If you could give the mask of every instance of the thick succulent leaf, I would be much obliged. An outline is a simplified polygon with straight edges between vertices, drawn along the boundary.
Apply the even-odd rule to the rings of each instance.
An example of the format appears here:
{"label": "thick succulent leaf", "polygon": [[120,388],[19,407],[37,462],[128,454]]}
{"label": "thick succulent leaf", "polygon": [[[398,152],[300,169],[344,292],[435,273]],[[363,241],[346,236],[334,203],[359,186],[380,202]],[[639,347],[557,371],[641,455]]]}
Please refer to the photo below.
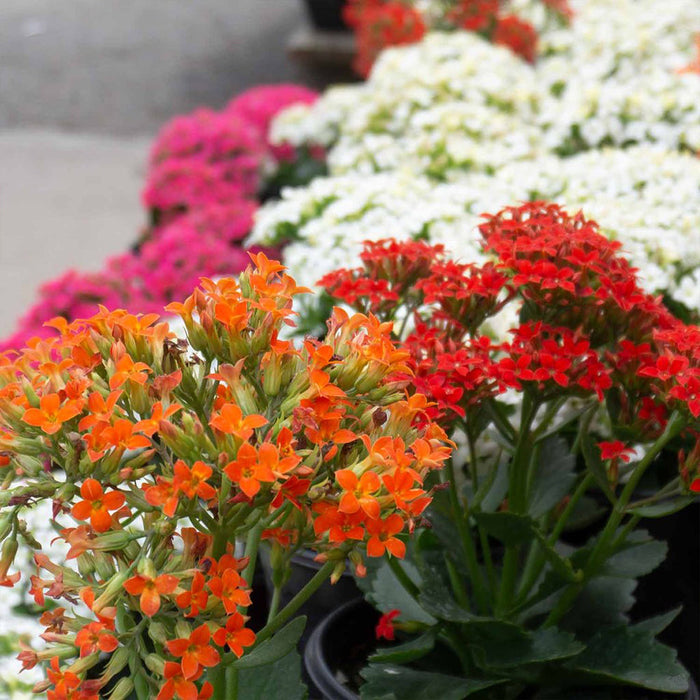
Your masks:
{"label": "thick succulent leaf", "polygon": [[534,518],[539,518],[560,503],[563,498],[569,494],[577,477],[575,473],[575,458],[571,453],[567,444],[561,437],[553,436],[543,442],[540,448],[537,471],[531,488],[529,514]]}
{"label": "thick succulent leaf", "polygon": [[[385,612],[395,609],[401,610],[401,619],[425,623],[430,625],[435,624],[436,619],[422,608],[403,587],[396,578],[385,558],[368,558],[367,563],[367,575],[362,578],[356,578],[357,583],[367,599],[378,609]],[[421,581],[417,568],[407,559],[402,561],[401,565],[409,577],[420,587]]]}
{"label": "thick succulent leaf", "polygon": [[623,622],[627,620],[626,612],[630,610],[635,601],[633,594],[637,584],[636,580],[606,576],[600,576],[587,582],[579,595],[573,603],[570,610],[564,618],[562,623],[563,627],[575,632],[580,637],[587,637],[592,635],[602,626]]}
{"label": "thick succulent leaf", "polygon": [[498,512],[478,513],[474,515],[475,520],[487,533],[507,546],[515,546],[533,540],[535,524],[530,516],[520,515],[505,511]]}
{"label": "thick succulent leaf", "polygon": [[682,610],[682,605],[667,612],[642,621],[634,625],[632,629],[639,631],[643,631],[653,636],[655,636],[659,634],[670,625]]}
{"label": "thick succulent leaf", "polygon": [[601,629],[590,639],[585,650],[566,665],[576,671],[583,671],[596,677],[597,680],[608,680],[612,683],[622,683],[665,692],[682,692],[688,689],[688,674],[676,659],[676,651],[656,641],[648,631],[631,628],[625,625],[620,625]]}
{"label": "thick succulent leaf", "polygon": [[507,668],[520,667],[525,665],[542,663],[569,658],[581,652],[586,646],[578,642],[572,634],[553,627],[513,636],[507,639],[502,639],[491,643],[485,642],[479,642],[480,654],[480,666],[491,668]]}
{"label": "thick succulent leaf", "polygon": [[378,649],[376,653],[369,657],[369,661],[376,663],[403,664],[420,658],[432,651],[435,645],[436,635],[436,630],[432,629],[419,636],[401,644],[389,647]]}
{"label": "thick succulent leaf", "polygon": [[296,646],[305,628],[307,618],[303,615],[294,619],[273,636],[230,665],[240,670],[265,666],[273,663],[290,653]]}
{"label": "thick succulent leaf", "polygon": [[660,518],[678,512],[695,501],[697,497],[691,496],[679,496],[679,497],[644,506],[638,506],[627,511],[644,518]]}
{"label": "thick succulent leaf", "polygon": [[301,657],[295,649],[265,668],[247,668],[239,671],[237,700],[302,700],[307,697],[307,689],[301,681]]}
{"label": "thick succulent leaf", "polygon": [[605,563],[602,573],[612,576],[628,578],[638,578],[651,572],[664,561],[668,551],[667,543],[652,539],[646,531],[636,531],[630,536],[622,549],[609,558]]}
{"label": "thick succulent leaf", "polygon": [[372,664],[361,672],[367,682],[361,686],[361,700],[378,700],[388,698],[399,700],[462,700],[477,692],[504,682],[504,679],[469,679],[437,673],[416,670],[401,666]]}

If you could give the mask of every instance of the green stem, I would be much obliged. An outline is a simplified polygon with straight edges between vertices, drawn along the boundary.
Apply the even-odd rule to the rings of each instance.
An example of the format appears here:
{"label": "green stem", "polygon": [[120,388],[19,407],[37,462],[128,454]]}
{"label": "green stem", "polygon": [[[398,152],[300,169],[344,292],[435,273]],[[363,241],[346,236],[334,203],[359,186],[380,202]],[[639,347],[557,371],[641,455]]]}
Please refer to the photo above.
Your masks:
{"label": "green stem", "polygon": [[[663,433],[636,466],[629,480],[625,486],[611,513],[604,529],[594,547],[583,570],[585,582],[598,572],[602,564],[620,542],[618,530],[620,524],[626,514],[625,509],[639,482],[647,469],[655,458],[668,443],[681,432],[687,422],[680,413],[674,412],[670,418]],[[568,587],[544,623],[545,627],[551,626],[557,623],[568,610],[573,601],[583,587],[583,583],[575,583]],[[623,530],[625,537],[627,533]]]}
{"label": "green stem", "polygon": [[549,538],[549,543],[552,547],[557,542],[577,504],[594,481],[593,476],[589,473],[584,478],[579,485],[567,504],[562,514],[559,518]]}
{"label": "green stem", "polygon": [[295,597],[269,622],[265,626],[257,635],[256,640],[256,646],[271,636],[286,623],[331,575],[336,566],[336,561],[327,561],[323,566]]}
{"label": "green stem", "polygon": [[268,623],[274,618],[278,611],[281,595],[282,585],[275,585],[274,588],[267,619]]}
{"label": "green stem", "polygon": [[[508,509],[515,514],[523,514],[527,511],[528,499],[528,474],[531,458],[532,445],[530,428],[537,410],[537,403],[530,393],[526,391],[523,396],[520,432],[518,438],[513,457],[509,466],[509,481]],[[497,599],[497,612],[501,617],[512,607],[519,565],[520,548],[516,546],[507,546],[504,557],[500,587]]]}
{"label": "green stem", "polygon": [[248,558],[248,563],[242,573],[242,577],[248,585],[251,585],[253,579],[262,532],[266,527],[266,522],[258,522],[249,532],[247,537],[244,556]]}
{"label": "green stem", "polygon": [[412,598],[417,601],[420,594],[420,590],[418,587],[410,578],[406,573],[399,561],[394,557],[387,557],[387,559],[389,566],[401,585]]}
{"label": "green stem", "polygon": [[454,466],[451,460],[447,460],[445,472],[449,483],[449,495],[454,521],[456,525],[461,539],[467,567],[474,590],[477,606],[480,612],[485,613],[490,607],[488,592],[478,564],[474,543],[468,526],[469,518],[469,510],[466,503],[462,504],[457,493]]}
{"label": "green stem", "polygon": [[210,671],[209,678],[213,688],[212,698],[218,698],[234,700],[236,696],[228,694],[226,674],[227,669],[223,664],[219,664]]}

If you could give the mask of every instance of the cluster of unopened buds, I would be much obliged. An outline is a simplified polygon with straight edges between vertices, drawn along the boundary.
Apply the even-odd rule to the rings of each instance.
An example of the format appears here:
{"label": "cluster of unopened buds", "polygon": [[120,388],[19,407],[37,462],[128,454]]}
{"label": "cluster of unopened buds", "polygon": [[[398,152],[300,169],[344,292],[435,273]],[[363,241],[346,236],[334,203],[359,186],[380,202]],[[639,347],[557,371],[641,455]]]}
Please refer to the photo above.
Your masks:
{"label": "cluster of unopened buds", "polygon": [[[222,669],[278,631],[281,619],[274,609],[257,637],[247,624],[252,576],[261,540],[271,540],[278,585],[284,582],[285,563],[299,546],[316,550],[325,577],[338,578],[349,559],[362,574],[364,556],[405,555],[404,535],[416,525],[432,497],[423,480],[449,457],[451,444],[440,427],[429,420],[426,398],[405,392],[410,376],[407,352],[394,346],[390,325],[370,315],[333,312],[326,338],[297,344],[281,338],[282,326],[293,324],[293,297],[303,292],[278,264],[259,253],[241,279],[205,280],[185,302],[172,304],[169,310],[182,316],[189,340],[178,339],[156,315],[142,316],[103,309],[89,320],[55,320],[58,337],[33,341],[27,349],[0,355],[0,430],[2,585],[16,586],[20,575],[11,568],[20,543],[35,551],[36,572],[29,583],[45,632],[46,649],[25,648],[20,656],[25,668],[47,663],[47,681],[36,688],[51,699],[112,697],[206,698],[217,694]],[[56,536],[69,547],[66,562],[50,561],[26,527],[21,513],[44,499],[52,502]]]}

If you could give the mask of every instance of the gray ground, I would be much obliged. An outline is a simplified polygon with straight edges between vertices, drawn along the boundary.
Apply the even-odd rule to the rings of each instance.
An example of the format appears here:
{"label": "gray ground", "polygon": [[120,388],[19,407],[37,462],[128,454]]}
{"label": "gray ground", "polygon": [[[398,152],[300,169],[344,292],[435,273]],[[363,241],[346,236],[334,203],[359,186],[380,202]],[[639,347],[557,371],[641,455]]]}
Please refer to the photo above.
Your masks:
{"label": "gray ground", "polygon": [[107,255],[121,251],[134,239],[143,218],[138,199],[148,141],[168,118],[201,105],[220,107],[239,91],[257,83],[295,81],[319,88],[345,75],[288,61],[285,49],[289,35],[305,21],[300,0],[0,0],[0,300],[0,338],[11,330],[15,319],[31,301],[38,283],[71,267],[94,270]]}

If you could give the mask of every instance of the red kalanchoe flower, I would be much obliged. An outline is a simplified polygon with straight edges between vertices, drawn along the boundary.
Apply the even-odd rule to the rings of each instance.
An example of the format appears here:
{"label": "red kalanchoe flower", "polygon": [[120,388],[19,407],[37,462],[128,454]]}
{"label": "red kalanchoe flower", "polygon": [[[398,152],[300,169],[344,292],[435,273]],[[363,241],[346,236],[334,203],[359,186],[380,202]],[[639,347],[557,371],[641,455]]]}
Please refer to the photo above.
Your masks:
{"label": "red kalanchoe flower", "polygon": [[528,22],[519,18],[514,15],[507,15],[498,18],[496,21],[496,26],[492,35],[492,41],[496,44],[507,46],[516,54],[532,64],[535,61],[538,37],[535,28]]}
{"label": "red kalanchoe flower", "polygon": [[391,641],[395,640],[395,629],[392,623],[394,619],[400,615],[401,611],[397,609],[393,609],[382,615],[375,629],[375,634],[377,639],[385,639]]}

